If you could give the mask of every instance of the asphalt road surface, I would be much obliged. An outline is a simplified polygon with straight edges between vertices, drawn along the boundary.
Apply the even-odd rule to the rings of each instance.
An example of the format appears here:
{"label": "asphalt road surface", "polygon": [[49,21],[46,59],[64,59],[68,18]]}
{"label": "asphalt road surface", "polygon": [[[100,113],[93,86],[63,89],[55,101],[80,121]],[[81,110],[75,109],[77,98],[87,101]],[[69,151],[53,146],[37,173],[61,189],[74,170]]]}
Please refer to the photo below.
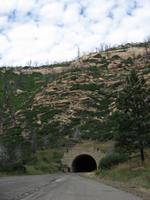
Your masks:
{"label": "asphalt road surface", "polygon": [[141,200],[140,198],[128,193],[119,190],[109,186],[107,186],[96,181],[81,177],[79,175],[71,174],[60,174],[56,175],[52,175],[32,176],[10,177],[0,178],[0,200]]}

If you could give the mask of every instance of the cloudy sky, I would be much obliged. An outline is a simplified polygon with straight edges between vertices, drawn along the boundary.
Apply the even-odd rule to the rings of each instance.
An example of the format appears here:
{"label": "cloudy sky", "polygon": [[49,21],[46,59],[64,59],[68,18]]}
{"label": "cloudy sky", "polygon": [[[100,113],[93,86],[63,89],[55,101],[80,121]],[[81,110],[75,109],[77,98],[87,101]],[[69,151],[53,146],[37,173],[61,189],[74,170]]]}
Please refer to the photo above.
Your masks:
{"label": "cloudy sky", "polygon": [[100,46],[101,43],[116,44],[130,42],[143,41],[150,33],[150,0],[0,0],[0,66],[5,65],[25,65],[31,61],[39,64],[50,63],[68,60],[75,58],[77,55],[77,49],[80,48],[81,53],[92,51]]}

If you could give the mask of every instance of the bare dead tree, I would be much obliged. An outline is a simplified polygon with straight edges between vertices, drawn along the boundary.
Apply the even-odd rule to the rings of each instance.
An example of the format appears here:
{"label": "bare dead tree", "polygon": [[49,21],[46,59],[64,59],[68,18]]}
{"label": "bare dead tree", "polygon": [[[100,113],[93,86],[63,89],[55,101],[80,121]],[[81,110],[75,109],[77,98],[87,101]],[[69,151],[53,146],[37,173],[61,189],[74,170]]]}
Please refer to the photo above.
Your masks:
{"label": "bare dead tree", "polygon": [[144,43],[145,53],[147,58],[150,58],[150,37],[149,35],[146,39],[145,37]]}

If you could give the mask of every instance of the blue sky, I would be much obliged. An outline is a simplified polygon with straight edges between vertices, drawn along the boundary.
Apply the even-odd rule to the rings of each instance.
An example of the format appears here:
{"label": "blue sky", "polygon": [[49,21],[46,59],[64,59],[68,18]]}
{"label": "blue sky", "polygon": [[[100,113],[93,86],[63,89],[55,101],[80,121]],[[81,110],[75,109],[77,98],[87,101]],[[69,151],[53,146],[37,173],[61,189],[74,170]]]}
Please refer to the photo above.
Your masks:
{"label": "blue sky", "polygon": [[77,55],[77,50],[79,46],[81,54],[92,51],[96,48],[99,48],[101,44],[105,43],[113,45],[128,42],[134,42],[143,41],[146,37],[150,35],[150,0],[4,0],[0,0],[0,66],[7,65],[26,65],[30,60],[34,64],[40,64],[57,62],[69,60],[75,58]]}

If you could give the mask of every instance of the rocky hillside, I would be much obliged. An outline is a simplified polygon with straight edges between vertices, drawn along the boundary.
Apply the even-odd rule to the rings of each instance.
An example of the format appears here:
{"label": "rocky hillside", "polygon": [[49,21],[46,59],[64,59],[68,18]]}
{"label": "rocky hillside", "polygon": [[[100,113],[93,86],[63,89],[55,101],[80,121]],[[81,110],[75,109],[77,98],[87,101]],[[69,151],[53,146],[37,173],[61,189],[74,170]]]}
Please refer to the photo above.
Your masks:
{"label": "rocky hillside", "polygon": [[[2,106],[2,111],[0,114],[2,120],[1,125],[2,129],[1,134],[14,125],[20,126],[24,136],[28,136],[31,129],[38,134],[40,141],[45,142],[44,138],[48,137],[52,144],[62,140],[62,144],[66,141],[68,137],[76,137],[76,135],[85,138],[100,139],[111,138],[112,136],[110,129],[111,124],[107,123],[109,117],[115,109],[115,102],[117,91],[121,90],[125,77],[132,68],[136,68],[140,74],[143,74],[148,84],[150,84],[150,49],[144,44],[138,44],[134,45],[129,44],[101,52],[96,52],[85,55],[74,61],[52,66],[16,68],[14,69],[8,68],[10,69],[2,68],[0,71],[0,90]],[[11,122],[14,120],[14,124]]]}

